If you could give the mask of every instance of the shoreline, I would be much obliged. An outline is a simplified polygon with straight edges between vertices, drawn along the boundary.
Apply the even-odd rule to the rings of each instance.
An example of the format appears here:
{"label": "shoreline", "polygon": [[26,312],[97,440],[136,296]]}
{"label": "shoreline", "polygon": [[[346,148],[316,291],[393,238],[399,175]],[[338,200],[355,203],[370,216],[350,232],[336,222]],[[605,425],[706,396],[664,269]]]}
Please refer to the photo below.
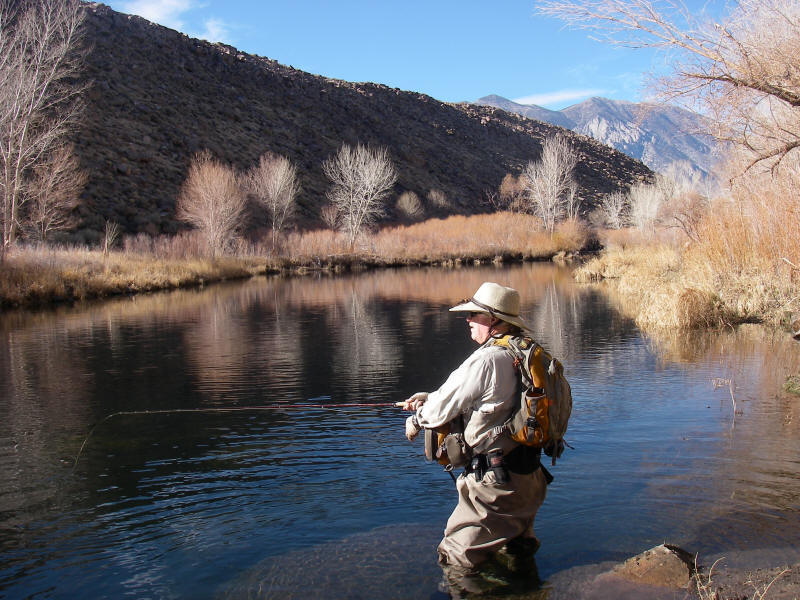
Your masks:
{"label": "shoreline", "polygon": [[210,284],[249,279],[257,276],[300,277],[318,274],[335,275],[364,272],[379,269],[435,267],[448,269],[491,264],[515,264],[527,262],[572,262],[579,254],[562,251],[534,257],[511,251],[469,256],[429,257],[395,259],[363,254],[334,254],[303,259],[239,257],[164,259],[153,256],[114,252],[105,255],[100,251],[80,251],[77,257],[73,251],[48,250],[45,257],[21,253],[7,257],[0,265],[0,311],[35,309],[93,300],[183,289],[200,288]]}

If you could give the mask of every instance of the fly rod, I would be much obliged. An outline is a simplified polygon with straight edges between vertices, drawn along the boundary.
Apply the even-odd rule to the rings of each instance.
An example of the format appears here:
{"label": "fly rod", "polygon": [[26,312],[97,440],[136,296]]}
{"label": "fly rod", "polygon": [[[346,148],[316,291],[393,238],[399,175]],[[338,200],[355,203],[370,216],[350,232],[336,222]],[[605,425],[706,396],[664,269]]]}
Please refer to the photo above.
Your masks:
{"label": "fly rod", "polygon": [[328,403],[312,404],[308,403],[298,404],[283,404],[237,407],[220,407],[173,409],[162,409],[127,411],[119,411],[109,414],[93,425],[84,439],[74,460],[72,470],[73,474],[79,459],[85,447],[95,430],[101,425],[113,418],[119,416],[148,415],[188,413],[217,413],[240,412],[255,412],[264,411],[316,409],[333,410],[342,408],[371,407],[381,408],[392,407],[403,407],[405,403],[402,401],[390,403]]}

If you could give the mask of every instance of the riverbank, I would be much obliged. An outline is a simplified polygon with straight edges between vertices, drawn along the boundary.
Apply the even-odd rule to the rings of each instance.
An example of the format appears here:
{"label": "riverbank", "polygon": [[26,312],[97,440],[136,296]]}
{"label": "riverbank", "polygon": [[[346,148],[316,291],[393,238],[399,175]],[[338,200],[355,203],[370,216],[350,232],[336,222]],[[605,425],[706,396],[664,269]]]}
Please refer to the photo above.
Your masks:
{"label": "riverbank", "polygon": [[588,236],[584,227],[575,222],[562,222],[552,235],[540,231],[540,221],[531,215],[497,213],[492,215],[459,216],[390,228],[362,237],[357,248],[350,249],[342,236],[330,230],[296,233],[286,236],[276,251],[254,244],[241,243],[230,255],[213,258],[205,257],[196,235],[188,234],[154,239],[140,236],[126,239],[121,249],[105,253],[99,249],[36,247],[16,247],[9,251],[0,266],[0,309],[30,307],[163,290],[202,286],[214,282],[248,278],[258,275],[304,275],[314,273],[334,273],[403,266],[433,266],[452,267],[469,264],[509,263],[530,260],[546,260],[578,251],[586,245]]}
{"label": "riverbank", "polygon": [[795,600],[800,596],[800,564],[785,565],[774,568],[729,568],[723,558],[711,564],[703,564],[700,558],[676,546],[664,543],[620,562],[608,562],[578,566],[557,573],[550,577],[545,586],[548,592],[548,599],[557,600],[632,600],[646,597],[652,600],[686,600],[690,598],[701,600]]}
{"label": "riverbank", "polygon": [[800,308],[800,286],[795,282],[792,266],[779,260],[746,263],[737,268],[720,268],[694,251],[695,246],[681,246],[665,243],[652,243],[638,245],[609,247],[575,271],[578,282],[606,282],[621,311],[633,318],[639,327],[645,330],[686,330],[735,325],[749,322],[790,329]]}

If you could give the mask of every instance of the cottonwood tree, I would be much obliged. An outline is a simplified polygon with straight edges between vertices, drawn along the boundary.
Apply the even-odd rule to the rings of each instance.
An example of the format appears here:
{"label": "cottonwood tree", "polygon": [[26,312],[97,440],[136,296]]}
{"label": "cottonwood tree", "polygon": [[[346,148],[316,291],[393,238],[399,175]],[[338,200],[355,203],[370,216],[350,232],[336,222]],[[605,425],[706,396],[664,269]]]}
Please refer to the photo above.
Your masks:
{"label": "cottonwood tree", "polygon": [[80,36],[83,11],[78,0],[0,0],[0,223],[2,227],[0,253],[4,252],[18,237],[24,216],[22,207],[35,191],[30,179],[36,166],[53,158],[63,145],[65,136],[77,122],[81,108],[80,97],[83,87],[76,78],[83,60],[83,52],[80,47]]}
{"label": "cottonwood tree", "polygon": [[613,43],[634,47],[654,47],[668,50],[672,54],[673,74],[657,82],[663,99],[679,100],[713,117],[712,134],[719,139],[733,142],[748,152],[744,172],[759,164],[774,170],[790,155],[800,155],[800,4],[795,0],[734,0],[728,15],[716,22],[690,11],[680,0],[667,0],[657,3],[646,0],[543,0],[537,3],[541,13],[555,16],[575,26],[596,31]]}
{"label": "cottonwood tree", "polygon": [[504,177],[499,187],[499,197],[502,204],[501,208],[507,208],[514,212],[523,212],[526,207],[526,198],[525,179],[523,174],[516,178],[508,172]]}
{"label": "cottonwood tree", "polygon": [[522,175],[530,211],[541,219],[546,230],[552,234],[556,224],[567,212],[568,207],[573,207],[577,193],[577,185],[573,173],[578,159],[563,135],[556,135],[544,139],[541,156],[538,161],[530,161],[525,168]]}
{"label": "cottonwood tree", "polygon": [[46,159],[35,166],[30,184],[29,201],[25,229],[45,243],[51,232],[66,229],[72,226],[75,221],[71,213],[78,206],[79,194],[87,180],[87,174],[81,170],[71,145],[64,144],[54,149]]}
{"label": "cottonwood tree", "polygon": [[689,239],[696,242],[700,241],[701,221],[708,211],[710,205],[709,200],[708,182],[702,178],[701,173],[682,163],[671,163],[664,171],[656,176],[655,184],[661,193],[663,205],[661,211],[661,220],[666,226],[680,228]]}
{"label": "cottonwood tree", "polygon": [[336,207],[338,225],[346,232],[350,250],[354,248],[357,237],[363,228],[375,222],[384,212],[385,208],[383,202],[397,179],[397,174],[385,148],[369,148],[359,144],[354,147],[344,143],[336,154],[323,163],[323,171],[331,182],[327,196],[332,205]]}
{"label": "cottonwood tree", "polygon": [[285,157],[269,152],[261,156],[257,165],[253,166],[247,173],[245,179],[246,189],[266,211],[270,219],[272,235],[272,245],[274,250],[278,236],[283,229],[290,221],[295,211],[296,205],[296,197],[299,192],[299,187],[296,167]]}
{"label": "cottonwood tree", "polygon": [[421,220],[424,216],[425,211],[421,201],[416,193],[412,191],[404,191],[399,197],[395,205],[397,213],[409,222],[413,222]]}
{"label": "cottonwood tree", "polygon": [[644,232],[652,229],[656,224],[663,201],[663,196],[662,191],[657,184],[639,183],[631,187],[627,195],[627,202],[629,206],[629,218],[631,225]]}
{"label": "cottonwood tree", "polygon": [[608,227],[612,229],[619,229],[624,225],[626,216],[626,196],[623,192],[617,191],[602,197],[600,204],[600,211],[603,216],[603,220]]}
{"label": "cottonwood tree", "polygon": [[192,225],[200,231],[206,242],[209,251],[212,257],[222,254],[230,248],[243,224],[246,201],[246,196],[235,170],[214,159],[209,151],[204,151],[194,156],[190,165],[186,179],[181,188],[176,205],[176,217]]}

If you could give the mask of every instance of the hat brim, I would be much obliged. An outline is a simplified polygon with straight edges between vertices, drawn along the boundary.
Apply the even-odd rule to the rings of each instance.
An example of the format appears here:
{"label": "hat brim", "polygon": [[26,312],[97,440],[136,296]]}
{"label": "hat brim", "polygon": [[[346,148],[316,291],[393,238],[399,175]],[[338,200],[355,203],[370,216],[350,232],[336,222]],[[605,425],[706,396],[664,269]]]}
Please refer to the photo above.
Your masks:
{"label": "hat brim", "polygon": [[496,318],[526,330],[530,330],[530,326],[522,318],[518,316],[505,315],[497,312],[490,313],[488,310],[477,305],[470,301],[466,301],[449,309],[450,312],[475,312],[492,315]]}

